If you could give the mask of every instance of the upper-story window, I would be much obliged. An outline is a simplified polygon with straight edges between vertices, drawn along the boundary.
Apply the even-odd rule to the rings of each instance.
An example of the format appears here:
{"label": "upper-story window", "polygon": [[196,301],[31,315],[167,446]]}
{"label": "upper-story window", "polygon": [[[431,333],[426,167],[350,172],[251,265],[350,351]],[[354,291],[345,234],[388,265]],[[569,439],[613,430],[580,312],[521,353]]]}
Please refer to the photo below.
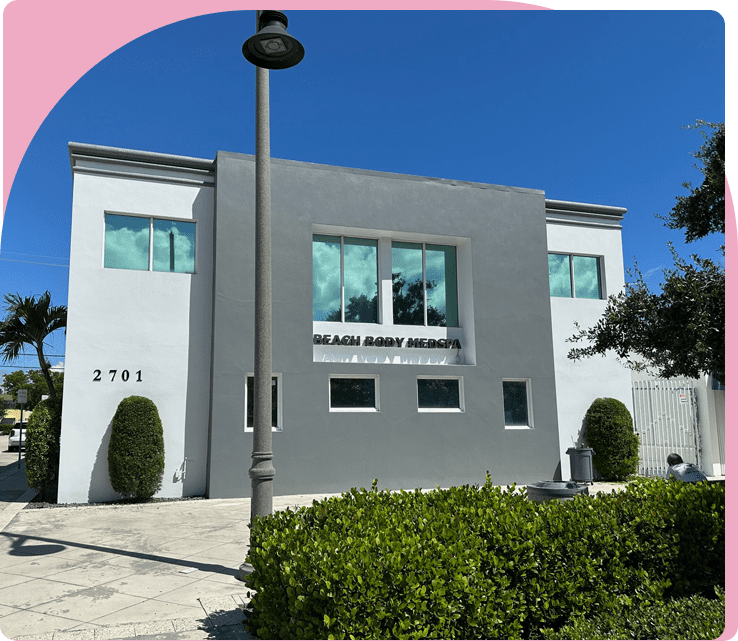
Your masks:
{"label": "upper-story window", "polygon": [[569,297],[591,299],[599,299],[603,297],[601,273],[600,258],[592,256],[571,255],[567,254],[549,253],[548,258],[550,295],[554,297]]}
{"label": "upper-story window", "polygon": [[455,247],[422,243],[400,242],[392,242],[392,279],[393,323],[399,325],[424,325],[444,327],[458,327],[457,267]]}
{"label": "upper-story window", "polygon": [[372,323],[378,323],[378,245],[377,240],[371,239],[321,235],[315,234],[313,238],[313,321],[324,321]]}
{"label": "upper-story window", "polygon": [[105,214],[105,231],[104,264],[106,268],[187,273],[195,273],[196,222],[185,221],[113,214]]}

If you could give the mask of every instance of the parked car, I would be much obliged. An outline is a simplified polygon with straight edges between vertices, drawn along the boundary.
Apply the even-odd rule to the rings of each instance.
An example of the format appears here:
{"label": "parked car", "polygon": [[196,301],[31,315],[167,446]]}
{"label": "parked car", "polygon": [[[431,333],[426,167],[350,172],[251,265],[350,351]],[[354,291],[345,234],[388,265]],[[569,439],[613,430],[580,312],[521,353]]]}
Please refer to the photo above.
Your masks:
{"label": "parked car", "polygon": [[23,421],[22,426],[20,422],[16,422],[12,430],[8,440],[8,451],[18,450],[21,448],[25,449],[26,430],[27,422]]}

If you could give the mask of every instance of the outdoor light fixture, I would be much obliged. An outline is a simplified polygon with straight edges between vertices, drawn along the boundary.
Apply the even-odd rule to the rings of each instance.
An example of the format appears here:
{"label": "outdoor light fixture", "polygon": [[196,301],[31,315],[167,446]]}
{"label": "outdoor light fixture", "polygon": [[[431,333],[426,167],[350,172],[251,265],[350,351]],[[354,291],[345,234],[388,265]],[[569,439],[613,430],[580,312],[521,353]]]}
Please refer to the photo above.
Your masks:
{"label": "outdoor light fixture", "polygon": [[269,69],[285,69],[297,65],[304,57],[304,49],[301,43],[286,32],[288,20],[285,14],[279,11],[262,11],[259,20],[259,31],[242,45],[242,53],[248,61],[258,67]]}

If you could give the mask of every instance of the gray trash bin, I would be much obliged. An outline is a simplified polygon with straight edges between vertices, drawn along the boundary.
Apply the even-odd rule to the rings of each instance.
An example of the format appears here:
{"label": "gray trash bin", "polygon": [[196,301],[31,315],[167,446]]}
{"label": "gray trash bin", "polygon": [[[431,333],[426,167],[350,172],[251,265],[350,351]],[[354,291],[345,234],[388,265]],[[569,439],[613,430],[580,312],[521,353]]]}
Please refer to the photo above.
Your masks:
{"label": "gray trash bin", "polygon": [[528,498],[535,501],[542,502],[554,499],[561,500],[572,500],[575,495],[580,494],[588,495],[589,491],[587,485],[578,485],[574,482],[554,481],[545,481],[532,484],[526,486]]}
{"label": "gray trash bin", "polygon": [[580,482],[593,483],[593,472],[592,457],[594,453],[592,448],[581,447],[583,448],[569,448],[566,453],[570,456],[570,462],[571,480]]}

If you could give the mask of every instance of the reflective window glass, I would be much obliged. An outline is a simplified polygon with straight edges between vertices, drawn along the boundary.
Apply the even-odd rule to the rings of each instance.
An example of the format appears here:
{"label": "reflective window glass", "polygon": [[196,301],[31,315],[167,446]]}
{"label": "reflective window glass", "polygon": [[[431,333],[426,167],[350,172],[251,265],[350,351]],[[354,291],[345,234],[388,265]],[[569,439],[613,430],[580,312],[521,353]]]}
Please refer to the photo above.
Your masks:
{"label": "reflective window glass", "polygon": [[459,379],[418,379],[418,408],[431,408],[456,409],[460,408]]}
{"label": "reflective window glass", "polygon": [[410,325],[424,325],[424,298],[422,268],[422,243],[392,242],[393,324]]}
{"label": "reflective window glass", "polygon": [[429,326],[454,327],[458,326],[457,279],[456,256],[456,248],[451,246],[426,245],[426,278],[427,320]]}
{"label": "reflective window glass", "polygon": [[153,219],[153,271],[160,271],[184,273],[194,273],[195,267],[195,253],[196,223],[158,219]]}
{"label": "reflective window glass", "polygon": [[341,321],[341,305],[340,236],[313,235],[313,321]]}
{"label": "reflective window glass", "polygon": [[344,318],[345,322],[378,323],[377,305],[378,295],[377,240],[353,238],[344,238],[344,299],[345,309]]}
{"label": "reflective window glass", "polygon": [[554,297],[572,297],[569,255],[561,254],[548,254],[549,283],[550,287],[550,295]]}
{"label": "reflective window glass", "polygon": [[376,408],[376,387],[374,378],[330,378],[330,408]]}
{"label": "reflective window glass", "polygon": [[104,267],[109,268],[140,270],[148,270],[149,264],[149,233],[150,219],[130,216],[107,214],[105,218],[105,236]]}
{"label": "reflective window glass", "polygon": [[576,298],[595,299],[601,298],[600,284],[599,261],[597,257],[581,256],[572,256],[575,296]]}
{"label": "reflective window glass", "polygon": [[505,417],[505,426],[529,426],[528,410],[527,382],[523,381],[503,381],[504,418]]}

